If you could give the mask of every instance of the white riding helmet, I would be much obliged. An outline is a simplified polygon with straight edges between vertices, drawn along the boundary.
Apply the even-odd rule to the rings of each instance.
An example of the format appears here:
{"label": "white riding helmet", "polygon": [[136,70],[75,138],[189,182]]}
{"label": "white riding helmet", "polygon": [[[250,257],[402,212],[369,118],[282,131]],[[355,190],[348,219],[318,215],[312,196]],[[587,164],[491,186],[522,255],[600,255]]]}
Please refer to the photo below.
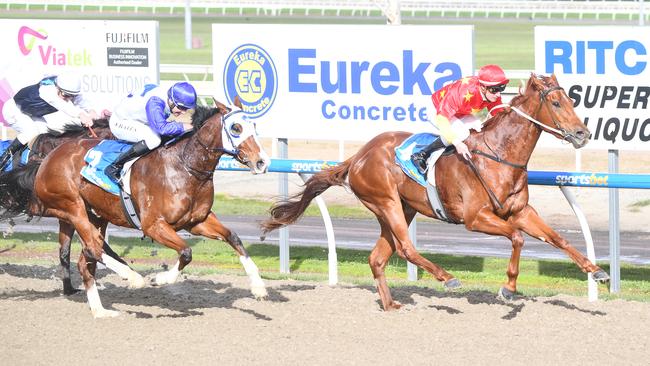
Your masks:
{"label": "white riding helmet", "polygon": [[57,76],[55,80],[56,87],[66,94],[72,95],[76,95],[80,94],[81,90],[81,80],[77,74],[71,73],[64,73]]}

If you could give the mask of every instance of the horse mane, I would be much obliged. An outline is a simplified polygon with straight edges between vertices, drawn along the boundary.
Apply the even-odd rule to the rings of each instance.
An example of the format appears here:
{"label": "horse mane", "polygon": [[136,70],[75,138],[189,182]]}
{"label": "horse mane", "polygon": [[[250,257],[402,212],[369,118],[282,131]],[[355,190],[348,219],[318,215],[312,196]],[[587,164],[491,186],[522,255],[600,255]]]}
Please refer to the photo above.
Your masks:
{"label": "horse mane", "polygon": [[[531,75],[526,84],[526,85],[519,88],[519,93],[511,100],[510,105],[514,107],[519,107],[527,102],[532,96],[528,91],[534,88],[533,84],[537,81],[542,83],[546,88],[549,88],[557,85],[553,82],[553,78],[543,75],[531,74]],[[496,125],[510,113],[498,113],[487,121],[486,121],[485,125]]]}
{"label": "horse mane", "polygon": [[204,123],[206,121],[213,116],[219,112],[219,108],[213,108],[201,106],[197,106],[192,116],[192,124],[194,131],[198,131]]}
{"label": "horse mane", "polygon": [[[48,134],[52,136],[57,138],[76,137],[83,135],[88,129],[85,127],[77,125],[66,126],[66,130],[64,133],[58,134],[53,133],[49,132]],[[109,120],[106,118],[101,118],[93,121],[93,128],[105,129],[109,129]]]}

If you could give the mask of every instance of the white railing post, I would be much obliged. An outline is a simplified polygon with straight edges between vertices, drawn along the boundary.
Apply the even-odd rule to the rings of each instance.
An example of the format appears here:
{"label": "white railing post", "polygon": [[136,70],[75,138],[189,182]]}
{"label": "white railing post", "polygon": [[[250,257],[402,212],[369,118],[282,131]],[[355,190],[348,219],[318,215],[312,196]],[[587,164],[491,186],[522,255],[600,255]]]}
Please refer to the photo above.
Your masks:
{"label": "white railing post", "polygon": [[[280,271],[282,273],[290,273],[290,263],[289,232],[287,227],[283,227],[279,229],[279,249]],[[288,173],[279,173],[279,199],[286,199],[288,196]],[[288,159],[288,140],[281,137],[278,141],[278,151],[280,159]]]}

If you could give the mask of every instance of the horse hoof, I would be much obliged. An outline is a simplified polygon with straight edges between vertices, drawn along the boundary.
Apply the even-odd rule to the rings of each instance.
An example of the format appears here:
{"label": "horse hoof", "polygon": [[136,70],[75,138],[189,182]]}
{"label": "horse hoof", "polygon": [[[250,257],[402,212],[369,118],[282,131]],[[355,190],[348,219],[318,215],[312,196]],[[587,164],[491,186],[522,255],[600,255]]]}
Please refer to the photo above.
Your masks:
{"label": "horse hoof", "polygon": [[134,274],[129,275],[128,282],[129,282],[129,286],[127,286],[131,289],[137,289],[145,287],[145,281],[143,277],[139,274],[135,272],[132,273]]}
{"label": "horse hoof", "polygon": [[497,297],[502,300],[507,301],[512,301],[514,298],[514,292],[511,291],[504,287],[501,287],[498,292]]}
{"label": "horse hoof", "polygon": [[593,273],[592,274],[592,278],[597,282],[601,283],[605,283],[609,281],[610,279],[609,275],[604,271],[604,270],[600,269],[599,270]]}
{"label": "horse hoof", "polygon": [[402,306],[402,304],[396,301],[391,301],[391,303],[386,306],[384,310],[387,311],[399,310]]}
{"label": "horse hoof", "polygon": [[93,311],[93,315],[95,319],[102,318],[108,318],[115,317],[119,316],[120,313],[118,311],[103,309],[104,308]]}
{"label": "horse hoof", "polygon": [[72,296],[78,294],[82,290],[73,288],[66,289],[64,288],[63,294],[66,296]]}
{"label": "horse hoof", "polygon": [[268,297],[268,293],[265,287],[263,286],[253,286],[252,288],[251,286],[251,291],[256,300],[261,300],[265,299]]}
{"label": "horse hoof", "polygon": [[457,279],[457,278],[453,278],[448,280],[444,283],[444,288],[448,291],[452,291],[458,289],[462,287],[460,280]]}

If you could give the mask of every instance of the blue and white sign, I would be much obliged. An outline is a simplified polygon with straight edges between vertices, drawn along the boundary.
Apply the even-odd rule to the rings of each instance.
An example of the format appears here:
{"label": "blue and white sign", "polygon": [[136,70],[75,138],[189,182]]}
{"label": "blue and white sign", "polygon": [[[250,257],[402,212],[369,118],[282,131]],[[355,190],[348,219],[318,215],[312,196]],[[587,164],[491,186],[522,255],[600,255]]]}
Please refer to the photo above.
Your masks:
{"label": "blue and white sign", "polygon": [[382,132],[397,130],[416,132],[430,131],[428,110],[432,105],[430,97],[433,92],[450,82],[473,73],[473,26],[405,26],[311,25],[241,25],[213,24],[213,52],[214,78],[217,84],[222,86],[217,99],[232,103],[236,95],[240,97],[245,111],[256,120],[260,136],[269,137],[365,141]]}
{"label": "blue and white sign", "polygon": [[[595,149],[650,150],[650,65],[650,27],[593,26],[559,27],[542,26],[535,28],[535,49],[536,71],[545,74],[555,73],[568,95],[574,99],[577,113],[586,123],[592,134],[592,141],[585,147]],[[548,146],[548,137],[543,142]]]}

